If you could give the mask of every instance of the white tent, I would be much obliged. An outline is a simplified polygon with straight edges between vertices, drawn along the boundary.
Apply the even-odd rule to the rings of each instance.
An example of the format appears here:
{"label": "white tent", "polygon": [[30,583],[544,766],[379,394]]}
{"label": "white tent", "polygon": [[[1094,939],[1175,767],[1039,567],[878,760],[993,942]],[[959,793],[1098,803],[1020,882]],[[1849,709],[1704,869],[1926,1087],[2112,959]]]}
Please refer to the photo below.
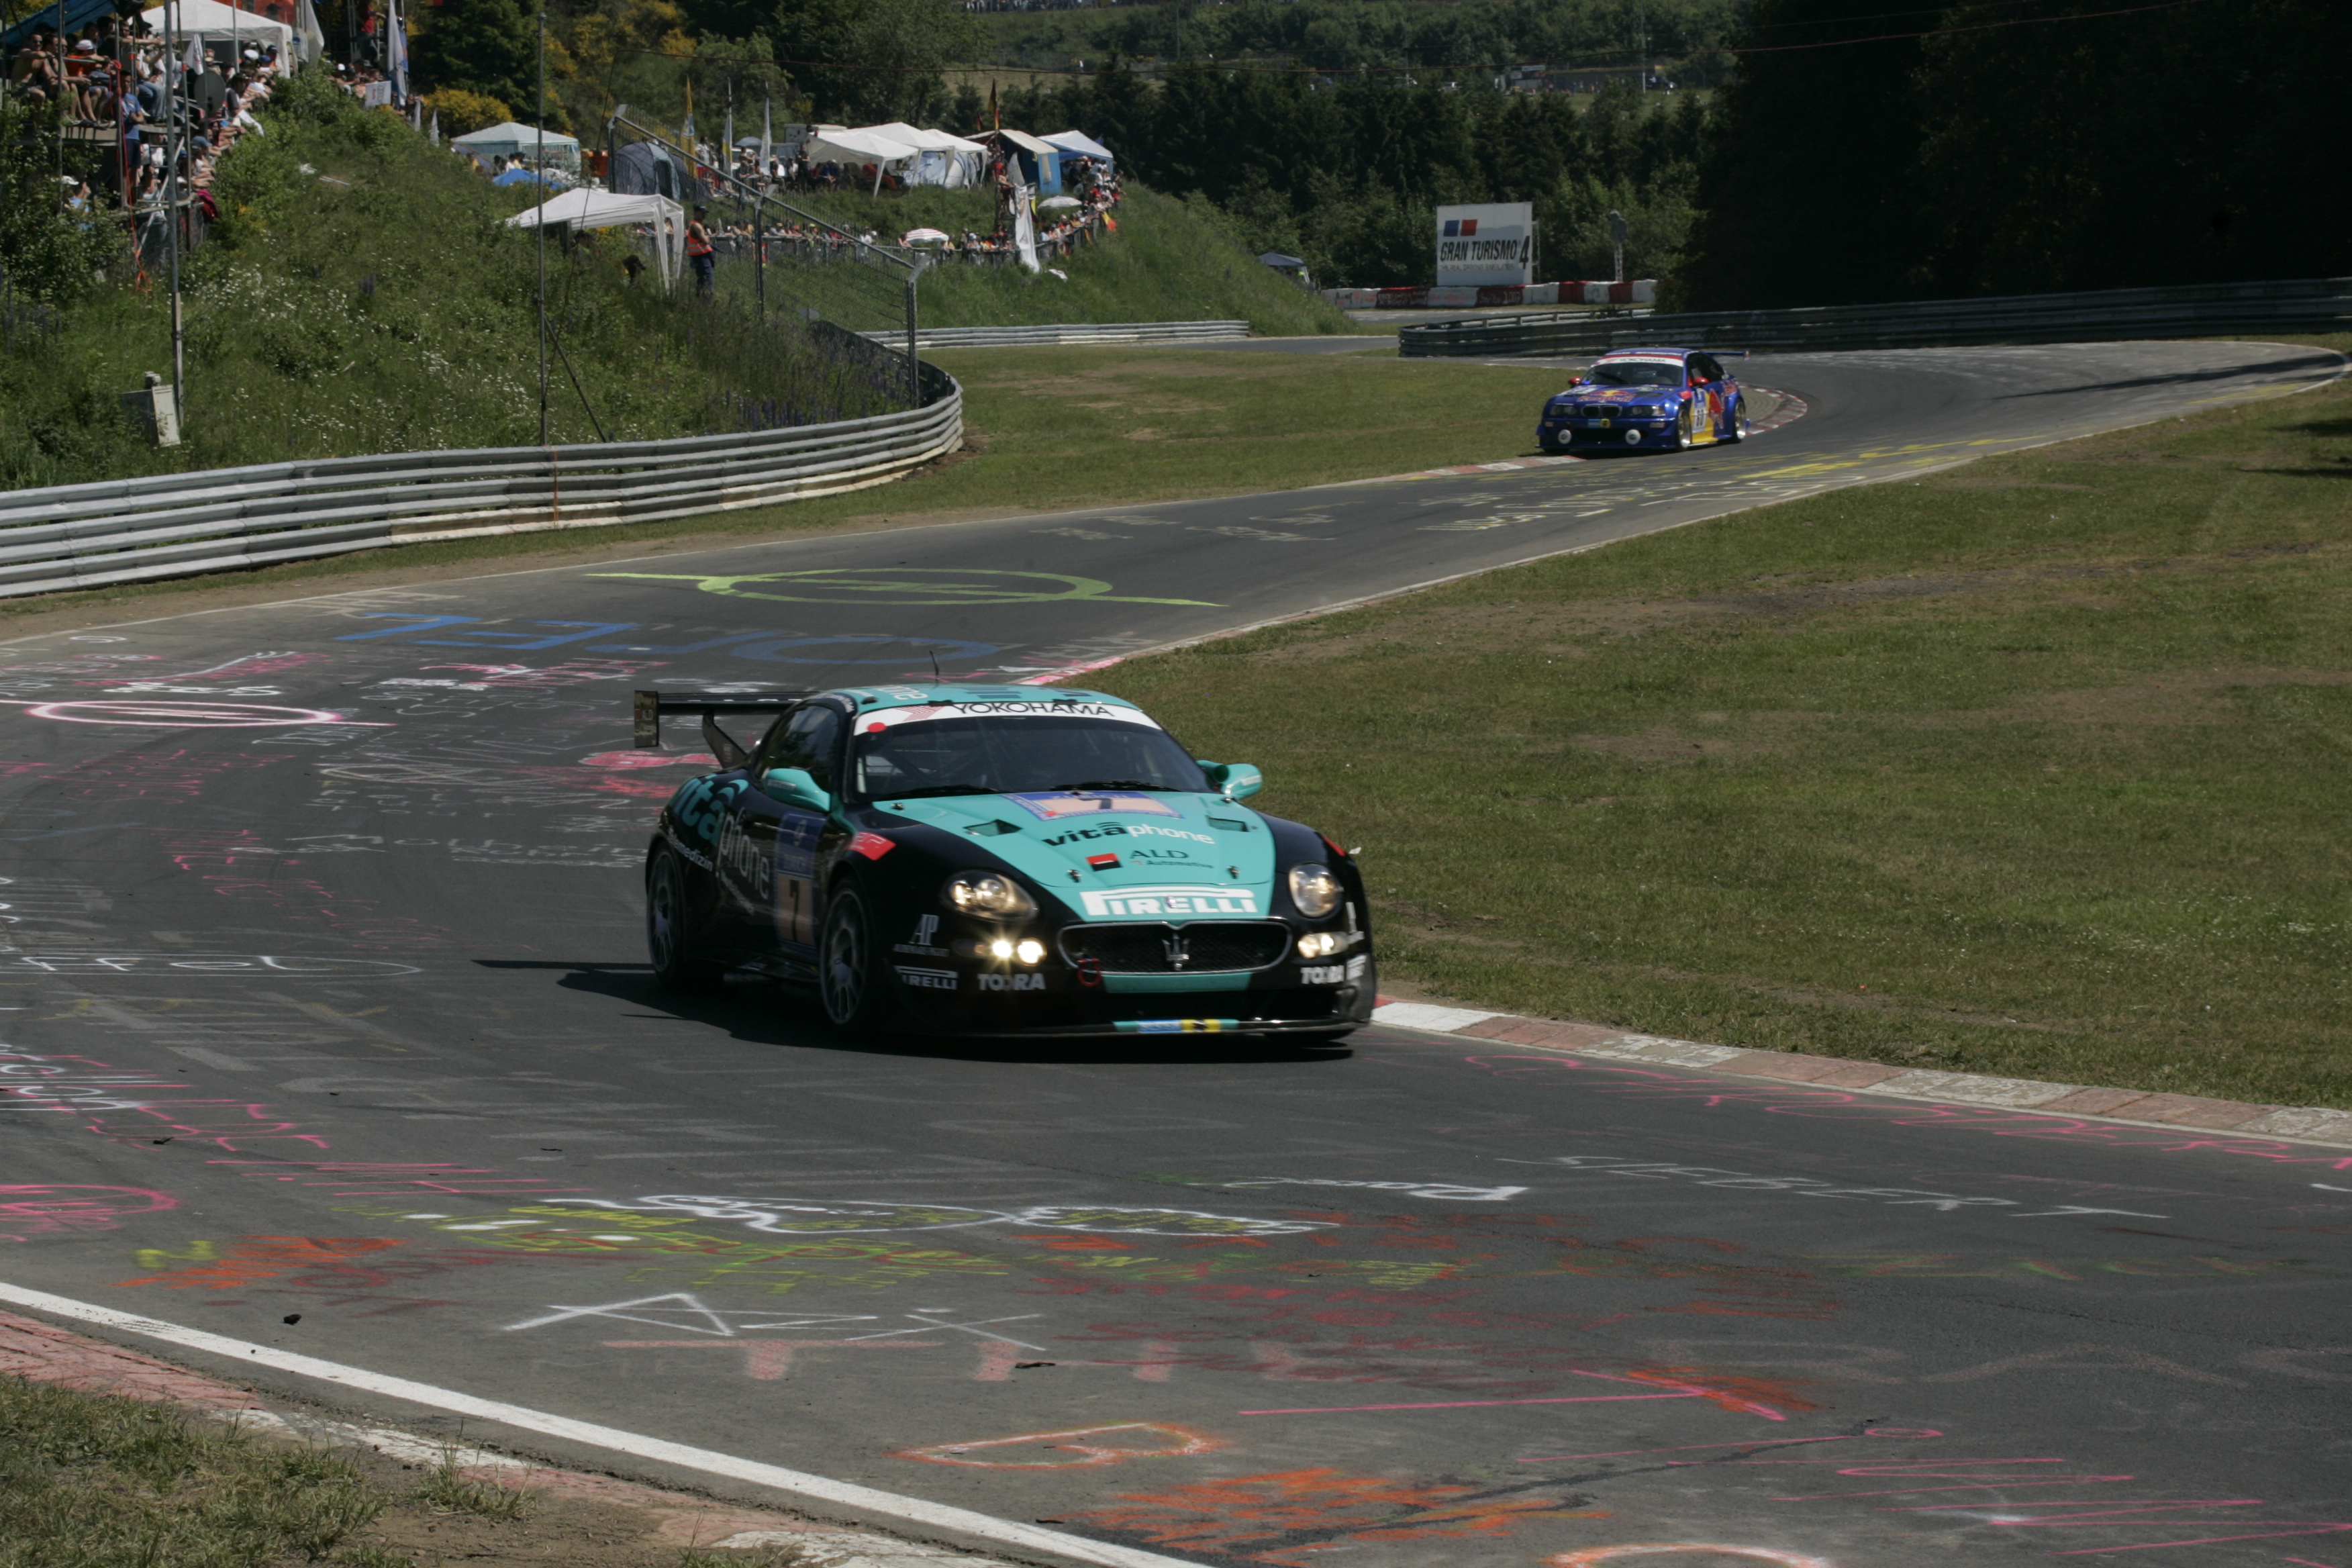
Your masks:
{"label": "white tent", "polygon": [[650,224],[654,228],[661,280],[666,289],[673,286],[683,267],[684,209],[679,203],[654,194],[621,194],[584,188],[572,190],[505,220],[509,226],[530,227],[567,225],[575,228],[596,228]]}
{"label": "white tent", "polygon": [[[520,156],[536,160],[543,133],[539,128],[509,121],[450,139],[450,146],[484,162],[496,158]],[[545,150],[550,163],[576,168],[579,160],[580,143],[576,139],[551,130],[543,132]]]}
{"label": "white tent", "polygon": [[813,165],[829,163],[855,165],[891,163],[913,159],[923,150],[917,145],[876,131],[834,127],[818,127],[801,151]]}
{"label": "white tent", "polygon": [[1107,148],[1083,132],[1072,130],[1040,138],[1045,142],[1067,153],[1111,163],[1115,162],[1114,154]]}
{"label": "white tent", "polygon": [[[289,69],[293,61],[292,42],[295,29],[268,17],[213,0],[181,0],[175,7],[178,37],[236,42],[238,46],[276,47],[281,60]],[[159,37],[165,32],[166,8],[160,6],[142,13],[143,19]]]}
{"label": "white tent", "polygon": [[919,129],[901,121],[860,128],[862,132],[884,136],[925,150],[948,151],[979,155],[987,152],[983,144],[937,130]]}
{"label": "white tent", "polygon": [[860,130],[923,149],[906,174],[906,184],[912,185],[943,185],[959,190],[966,185],[978,185],[988,169],[988,148],[944,132],[925,132],[896,120],[888,124],[869,124]]}
{"label": "white tent", "polygon": [[860,128],[860,133],[883,136],[920,150],[907,175],[910,184],[961,188],[980,184],[984,174],[987,149],[983,144],[936,130],[919,129],[900,121]]}

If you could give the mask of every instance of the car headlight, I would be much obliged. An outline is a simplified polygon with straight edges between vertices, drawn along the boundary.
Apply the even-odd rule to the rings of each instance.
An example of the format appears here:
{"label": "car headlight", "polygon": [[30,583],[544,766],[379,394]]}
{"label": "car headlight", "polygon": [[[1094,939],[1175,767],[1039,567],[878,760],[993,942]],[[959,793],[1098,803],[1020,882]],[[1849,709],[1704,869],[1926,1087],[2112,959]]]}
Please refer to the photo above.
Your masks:
{"label": "car headlight", "polygon": [[1288,873],[1288,887],[1293,902],[1301,914],[1311,919],[1322,919],[1337,908],[1343,895],[1339,880],[1329,868],[1320,864],[1307,863],[1293,867]]}
{"label": "car headlight", "polygon": [[1301,958],[1314,960],[1327,957],[1339,951],[1349,939],[1344,932],[1318,931],[1302,934],[1297,940],[1297,948]]}
{"label": "car headlight", "polygon": [[969,871],[951,878],[942,889],[942,900],[958,912],[997,918],[1013,918],[1034,914],[1037,908],[1028,893],[1009,878],[992,871]]}

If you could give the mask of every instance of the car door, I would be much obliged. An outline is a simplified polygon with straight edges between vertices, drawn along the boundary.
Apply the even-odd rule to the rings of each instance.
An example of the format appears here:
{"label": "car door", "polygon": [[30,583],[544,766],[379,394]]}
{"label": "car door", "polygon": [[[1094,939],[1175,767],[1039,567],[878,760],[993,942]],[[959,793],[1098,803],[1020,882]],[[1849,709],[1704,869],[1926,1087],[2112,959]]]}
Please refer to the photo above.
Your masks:
{"label": "car door", "polygon": [[1689,362],[1695,413],[1694,425],[1702,442],[1717,440],[1725,431],[1730,394],[1726,384],[1726,374],[1721,364],[1706,354],[1694,354]]}
{"label": "car door", "polygon": [[828,795],[836,792],[838,760],[847,722],[845,711],[825,700],[815,700],[789,711],[772,727],[755,755],[744,822],[760,870],[755,901],[748,898],[742,912],[761,928],[766,943],[791,959],[813,959],[816,938],[815,882],[820,846],[828,815],[769,791],[766,781],[772,769],[796,768],[805,771]]}

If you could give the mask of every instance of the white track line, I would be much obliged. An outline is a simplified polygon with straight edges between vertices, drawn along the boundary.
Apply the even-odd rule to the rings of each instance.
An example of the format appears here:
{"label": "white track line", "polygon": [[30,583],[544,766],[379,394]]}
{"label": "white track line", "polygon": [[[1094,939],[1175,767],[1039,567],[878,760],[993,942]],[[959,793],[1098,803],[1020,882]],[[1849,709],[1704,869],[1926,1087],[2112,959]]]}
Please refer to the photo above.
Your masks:
{"label": "white track line", "polygon": [[829,1479],[345,1365],[1,1282],[0,1300],[259,1365],[660,1463],[751,1483],[860,1512],[1110,1568],[1199,1568],[1194,1563],[1018,1523],[967,1510]]}

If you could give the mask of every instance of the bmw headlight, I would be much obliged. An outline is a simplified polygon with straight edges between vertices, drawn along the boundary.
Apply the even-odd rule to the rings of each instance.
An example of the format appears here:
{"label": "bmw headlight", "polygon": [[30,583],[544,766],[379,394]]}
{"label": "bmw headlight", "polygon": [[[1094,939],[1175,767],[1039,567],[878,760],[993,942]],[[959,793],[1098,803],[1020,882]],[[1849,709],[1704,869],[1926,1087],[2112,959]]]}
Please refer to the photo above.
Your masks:
{"label": "bmw headlight", "polygon": [[949,907],[962,913],[1002,919],[1015,918],[1034,914],[1037,907],[1025,890],[1005,875],[991,871],[967,871],[949,879],[942,890],[942,898]]}
{"label": "bmw headlight", "polygon": [[1300,913],[1307,918],[1318,919],[1327,916],[1338,907],[1343,895],[1340,881],[1328,868],[1320,864],[1307,863],[1293,867],[1288,873],[1288,887],[1293,902]]}

